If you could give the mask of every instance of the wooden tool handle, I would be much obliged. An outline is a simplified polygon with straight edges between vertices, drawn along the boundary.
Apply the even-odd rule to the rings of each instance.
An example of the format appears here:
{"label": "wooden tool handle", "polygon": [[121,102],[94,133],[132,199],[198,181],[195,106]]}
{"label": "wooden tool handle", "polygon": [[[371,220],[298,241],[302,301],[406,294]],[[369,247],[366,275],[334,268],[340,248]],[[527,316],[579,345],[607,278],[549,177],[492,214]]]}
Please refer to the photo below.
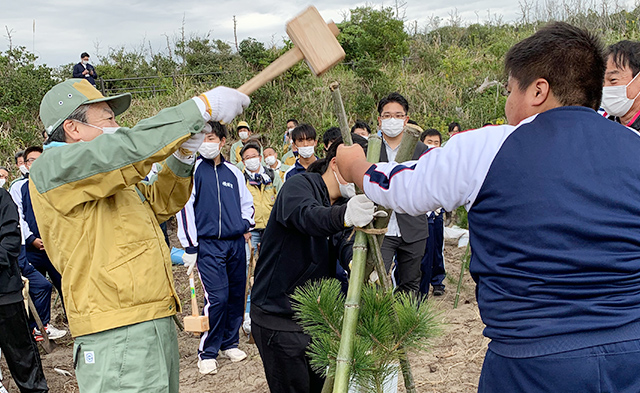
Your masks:
{"label": "wooden tool handle", "polygon": [[192,271],[189,277],[189,281],[191,294],[191,300],[192,316],[196,317],[200,316],[199,315],[198,305],[195,292],[195,287],[194,276],[193,271]]}
{"label": "wooden tool handle", "polygon": [[[237,90],[247,95],[249,95],[264,85],[285,72],[304,58],[302,51],[298,47],[294,47],[288,51],[277,59],[258,74],[238,88]],[[336,36],[339,34],[339,30],[334,22],[329,22],[328,26],[332,33]]]}
{"label": "wooden tool handle", "polygon": [[304,59],[304,56],[298,47],[294,47],[288,51],[277,59],[258,74],[238,88],[239,91],[247,95],[249,95],[264,85],[285,72],[299,62]]}

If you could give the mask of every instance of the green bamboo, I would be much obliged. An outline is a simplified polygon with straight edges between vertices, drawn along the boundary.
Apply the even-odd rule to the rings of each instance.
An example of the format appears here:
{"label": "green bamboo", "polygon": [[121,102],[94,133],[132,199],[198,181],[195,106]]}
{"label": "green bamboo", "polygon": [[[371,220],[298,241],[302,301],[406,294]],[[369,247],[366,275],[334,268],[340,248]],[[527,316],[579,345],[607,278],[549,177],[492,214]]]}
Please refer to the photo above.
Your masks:
{"label": "green bamboo", "polygon": [[347,118],[342,99],[339,88],[339,84],[337,81],[330,84],[329,88],[331,92],[334,105],[334,109],[338,119],[343,140],[344,144],[348,146],[353,144]]}
{"label": "green bamboo", "polygon": [[462,259],[461,268],[458,282],[457,287],[453,308],[456,309],[458,304],[459,298],[461,291],[462,282],[464,274],[465,268],[467,265],[468,267],[468,262],[470,258],[470,244],[467,244],[467,247],[464,255]]}
{"label": "green bamboo", "polygon": [[367,254],[367,241],[366,234],[357,230],[353,247],[353,252],[350,279],[345,304],[345,309],[339,350],[336,361],[336,369],[333,393],[347,393],[348,391],[353,351],[353,343],[355,338],[357,326],[361,294],[364,277]]}

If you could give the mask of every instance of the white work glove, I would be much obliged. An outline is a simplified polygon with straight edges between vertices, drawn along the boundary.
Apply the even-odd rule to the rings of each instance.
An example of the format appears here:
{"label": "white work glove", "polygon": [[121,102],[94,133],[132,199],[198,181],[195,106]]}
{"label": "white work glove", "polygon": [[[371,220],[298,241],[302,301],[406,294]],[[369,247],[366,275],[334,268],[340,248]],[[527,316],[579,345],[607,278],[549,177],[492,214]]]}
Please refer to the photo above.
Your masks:
{"label": "white work glove", "polygon": [[184,264],[184,266],[188,268],[187,273],[188,276],[190,276],[196,263],[197,259],[197,253],[189,254],[185,252],[182,256],[182,260]]}
{"label": "white work glove", "polygon": [[211,109],[211,120],[216,121],[221,121],[225,123],[229,123],[238,115],[242,113],[245,108],[249,106],[250,102],[250,98],[237,90],[222,86],[220,86],[202,94],[207,99]]}
{"label": "white work glove", "polygon": [[375,207],[374,203],[367,198],[363,193],[350,198],[347,203],[347,207],[344,218],[345,226],[351,227],[349,226],[364,227],[374,219]]}
{"label": "white work glove", "polygon": [[194,163],[196,155],[196,153],[204,141],[205,134],[201,132],[193,135],[179,147],[177,151],[173,154],[175,158],[184,163],[190,165]]}

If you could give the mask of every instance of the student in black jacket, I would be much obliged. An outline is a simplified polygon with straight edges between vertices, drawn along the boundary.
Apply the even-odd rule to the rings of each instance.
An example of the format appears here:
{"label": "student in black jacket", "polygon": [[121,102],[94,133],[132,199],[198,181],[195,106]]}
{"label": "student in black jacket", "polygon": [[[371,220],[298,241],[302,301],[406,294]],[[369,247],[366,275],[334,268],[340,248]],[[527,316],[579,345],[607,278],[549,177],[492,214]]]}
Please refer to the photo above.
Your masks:
{"label": "student in black jacket", "polygon": [[17,208],[9,194],[4,189],[0,189],[0,348],[6,359],[9,369],[14,380],[21,392],[48,392],[47,384],[43,373],[38,350],[29,329],[22,293],[23,284],[17,262],[20,253],[21,237]]}
{"label": "student in black jacket", "polygon": [[[337,169],[334,156],[341,139],[332,144],[325,159],[316,161],[306,172],[291,178],[286,182],[278,195],[263,236],[260,256],[256,265],[255,282],[251,296],[251,310],[252,332],[262,359],[268,384],[271,393],[291,392],[321,392],[323,379],[312,371],[305,353],[310,338],[294,320],[290,297],[296,288],[311,280],[335,277],[337,260],[347,266],[351,258],[352,248],[340,237],[348,226],[366,226],[373,218],[374,206],[367,198],[361,195],[355,196],[355,187],[343,180]],[[335,238],[343,240],[334,243]]]}

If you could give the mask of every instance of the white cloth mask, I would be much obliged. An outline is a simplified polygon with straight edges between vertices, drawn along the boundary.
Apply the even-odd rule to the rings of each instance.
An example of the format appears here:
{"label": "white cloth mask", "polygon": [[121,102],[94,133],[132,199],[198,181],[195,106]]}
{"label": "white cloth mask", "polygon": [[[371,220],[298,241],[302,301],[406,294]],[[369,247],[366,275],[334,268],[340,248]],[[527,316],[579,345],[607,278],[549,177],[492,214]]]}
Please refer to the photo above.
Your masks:
{"label": "white cloth mask", "polygon": [[437,147],[438,146],[432,145],[427,144],[426,146],[429,150],[430,149]]}
{"label": "white cloth mask", "polygon": [[240,131],[239,134],[239,136],[241,140],[245,140],[249,138],[249,132],[247,131]]}
{"label": "white cloth mask", "polygon": [[260,157],[253,157],[255,158],[246,159],[244,163],[246,167],[249,171],[253,172],[257,171],[260,167]]}
{"label": "white cloth mask", "polygon": [[265,157],[265,163],[270,166],[274,165],[276,162],[276,157],[272,155],[273,156],[269,156]]}
{"label": "white cloth mask", "polygon": [[383,119],[381,123],[381,129],[383,133],[387,136],[392,138],[397,136],[401,134],[404,128],[404,119],[388,118],[390,119]]}
{"label": "white cloth mask", "polygon": [[204,158],[209,159],[215,159],[220,153],[220,148],[219,150],[220,143],[208,142],[203,142],[198,151]]}
{"label": "white cloth mask", "polygon": [[640,95],[640,91],[634,98],[628,98],[627,91],[628,86],[638,77],[639,73],[626,85],[616,86],[609,86],[603,87],[602,101],[601,105],[609,115],[620,117],[625,115],[631,108],[635,100]]}
{"label": "white cloth mask", "polygon": [[353,183],[341,184],[339,180],[335,171],[334,170],[334,175],[339,186],[339,189],[342,197],[349,199],[356,195],[355,184]]}
{"label": "white cloth mask", "polygon": [[1,179],[0,180],[0,187],[3,187],[5,185],[6,181],[7,180],[3,178]]}
{"label": "white cloth mask", "polygon": [[298,151],[300,156],[304,158],[309,158],[314,155],[315,149],[315,147],[313,146],[306,146],[302,147],[298,147]]}
{"label": "white cloth mask", "polygon": [[29,169],[23,164],[24,165],[20,165],[19,168],[20,172],[24,175],[27,175],[25,174],[29,173]]}

